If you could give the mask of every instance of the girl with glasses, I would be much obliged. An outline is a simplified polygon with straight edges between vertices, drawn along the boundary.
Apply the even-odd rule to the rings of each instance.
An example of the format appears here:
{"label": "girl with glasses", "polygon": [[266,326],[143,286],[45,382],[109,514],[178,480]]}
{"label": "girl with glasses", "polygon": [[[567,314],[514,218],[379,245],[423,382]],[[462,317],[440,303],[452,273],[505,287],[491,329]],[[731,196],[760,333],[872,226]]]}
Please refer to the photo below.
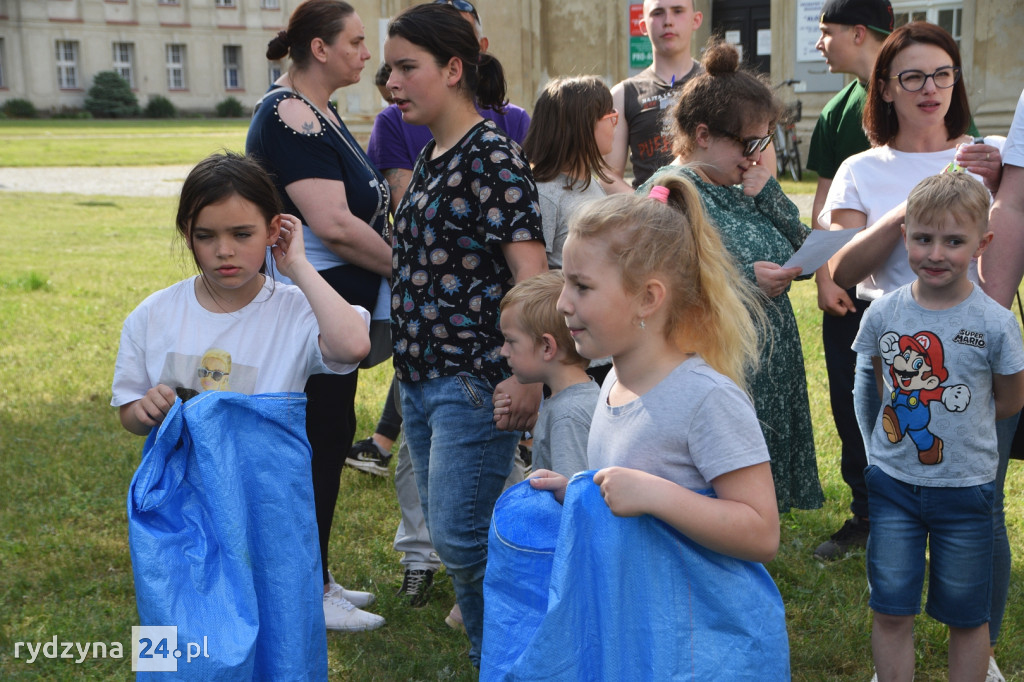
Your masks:
{"label": "girl with glasses", "polygon": [[593,181],[595,177],[605,182],[610,182],[603,156],[610,152],[618,116],[612,105],[612,96],[607,86],[597,76],[558,77],[546,85],[536,102],[532,122],[523,147],[530,162],[538,189],[548,264],[550,268],[560,268],[562,247],[567,236],[569,217],[584,203],[605,196],[600,183]]}
{"label": "girl with glasses", "polygon": [[[874,148],[848,158],[838,169],[818,222],[835,230],[865,227],[830,263],[836,283],[845,288],[856,285],[858,298],[870,302],[915,280],[901,232],[905,219],[907,195],[921,180],[956,164],[982,181],[992,194],[998,189],[1002,170],[1001,150],[1003,138],[987,137],[975,144],[966,132],[972,122],[959,49],[953,37],[939,26],[915,21],[896,30],[884,42],[873,69],[864,110],[864,128]],[[1009,586],[1010,550],[1004,521],[1002,489],[1017,416],[996,423],[999,458],[993,506],[994,543],[991,597],[987,635],[992,648],[998,637]],[[912,619],[875,612],[875,635],[892,643],[887,651],[875,650],[875,661],[880,673],[891,668],[893,652],[901,661],[901,679],[911,679],[913,664]],[[882,406],[870,357],[858,354],[854,391],[856,418],[867,443]],[[953,670],[964,663],[961,635],[952,633],[950,647],[951,678],[955,677]],[[978,283],[976,263],[970,266],[969,278]],[[877,537],[873,529],[868,541],[868,557],[872,555],[872,537]],[[957,633],[971,630],[965,621]],[[921,604],[918,589],[914,611]]]}
{"label": "girl with glasses", "polygon": [[818,476],[802,352],[795,316],[787,293],[791,282],[800,274],[800,268],[781,268],[804,241],[809,230],[800,222],[798,209],[785,195],[772,173],[775,164],[761,157],[768,144],[780,108],[769,85],[761,77],[740,68],[738,51],[729,44],[711,41],[701,62],[705,71],[688,82],[672,112],[675,161],[661,171],[686,175],[696,186],[710,218],[745,277],[764,294],[759,303],[768,322],[761,331],[759,367],[748,376],[748,383],[769,450],[779,512],[820,507],[824,500]]}

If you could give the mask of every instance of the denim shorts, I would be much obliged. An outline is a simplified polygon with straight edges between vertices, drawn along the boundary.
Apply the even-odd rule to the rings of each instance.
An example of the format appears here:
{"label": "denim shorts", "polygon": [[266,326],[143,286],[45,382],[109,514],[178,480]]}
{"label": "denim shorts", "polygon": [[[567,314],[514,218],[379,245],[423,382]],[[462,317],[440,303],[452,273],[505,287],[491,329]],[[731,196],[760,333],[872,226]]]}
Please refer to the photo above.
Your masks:
{"label": "denim shorts", "polygon": [[878,613],[890,615],[915,615],[919,613],[926,565],[926,545],[929,553],[928,592],[925,610],[935,620],[956,628],[974,628],[988,622],[990,617],[993,544],[992,516],[995,482],[966,487],[933,487],[912,485],[893,478],[873,464],[864,471],[868,489],[871,527],[867,548],[868,579],[871,588],[870,607]]}

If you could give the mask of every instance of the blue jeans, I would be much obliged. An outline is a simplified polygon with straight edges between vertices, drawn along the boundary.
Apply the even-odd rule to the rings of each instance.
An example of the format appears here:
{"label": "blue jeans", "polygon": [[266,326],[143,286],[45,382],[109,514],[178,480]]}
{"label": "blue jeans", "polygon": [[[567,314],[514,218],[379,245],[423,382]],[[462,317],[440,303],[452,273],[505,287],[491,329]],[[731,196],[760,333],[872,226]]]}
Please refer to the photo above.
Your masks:
{"label": "blue jeans", "polygon": [[513,460],[520,434],[498,430],[493,420],[492,386],[484,381],[464,376],[452,376],[414,382],[402,381],[400,385],[404,427],[421,502],[432,542],[452,581],[471,645],[470,658],[478,667],[483,627],[483,580],[486,566],[488,532],[494,505],[513,466]]}
{"label": "blue jeans", "polygon": [[[993,503],[993,519],[994,541],[992,571],[992,597],[990,626],[990,644],[996,646],[1006,605],[1010,580],[1011,554],[1005,522],[1003,488],[1008,465],[1009,454],[1019,415],[996,422],[999,461]],[[859,354],[857,359],[856,376],[854,383],[854,408],[865,444],[870,444],[870,438],[881,408],[881,401],[878,395],[870,356]]]}
{"label": "blue jeans", "polygon": [[993,544],[992,508],[995,482],[959,488],[918,486],[892,478],[879,467],[870,465],[865,472],[871,512],[871,527],[867,550],[868,577],[871,588],[869,606],[878,613],[900,616],[913,615],[919,612],[926,567],[925,553],[927,545],[930,565],[926,611],[935,619],[952,627],[975,628],[990,621]]}

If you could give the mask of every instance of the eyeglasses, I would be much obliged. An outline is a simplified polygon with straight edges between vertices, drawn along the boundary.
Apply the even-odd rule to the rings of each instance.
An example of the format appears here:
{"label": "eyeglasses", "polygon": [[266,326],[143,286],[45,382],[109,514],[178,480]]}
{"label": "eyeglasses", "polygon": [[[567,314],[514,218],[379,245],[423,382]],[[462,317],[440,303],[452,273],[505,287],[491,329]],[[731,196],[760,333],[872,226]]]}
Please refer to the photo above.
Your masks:
{"label": "eyeglasses", "polygon": [[459,11],[470,13],[479,23],[480,19],[475,6],[466,0],[435,0],[434,4],[445,4],[450,5]]}
{"label": "eyeglasses", "polygon": [[612,111],[599,118],[599,121],[602,121],[606,119],[611,119],[613,126],[617,125],[619,118],[619,114],[616,109],[612,109]]}
{"label": "eyeglasses", "polygon": [[225,372],[217,370],[210,371],[204,367],[200,367],[197,371],[198,376],[200,379],[210,377],[216,382],[221,381],[224,377],[229,375],[229,372]]}
{"label": "eyeglasses", "polygon": [[743,138],[733,133],[719,129],[713,128],[711,129],[720,135],[733,140],[739,143],[743,146],[743,157],[750,157],[756,154],[764,151],[774,138],[774,131],[762,137],[757,137]]}
{"label": "eyeglasses", "polygon": [[959,67],[953,66],[946,66],[938,69],[930,74],[914,69],[903,71],[894,76],[890,76],[889,80],[897,80],[902,88],[908,92],[916,92],[921,90],[925,85],[928,78],[932,78],[934,85],[941,89],[947,89],[955,85],[960,79],[961,71]]}

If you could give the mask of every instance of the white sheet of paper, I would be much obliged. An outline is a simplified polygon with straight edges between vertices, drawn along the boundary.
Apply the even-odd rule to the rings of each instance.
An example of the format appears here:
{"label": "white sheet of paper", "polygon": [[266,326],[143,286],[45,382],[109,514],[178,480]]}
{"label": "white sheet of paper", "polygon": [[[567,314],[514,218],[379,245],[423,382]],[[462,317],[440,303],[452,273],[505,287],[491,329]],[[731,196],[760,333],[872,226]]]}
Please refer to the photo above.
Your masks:
{"label": "white sheet of paper", "polygon": [[823,265],[858,233],[864,228],[857,229],[829,230],[812,230],[801,247],[782,267],[786,268],[802,267],[802,275],[811,274]]}

